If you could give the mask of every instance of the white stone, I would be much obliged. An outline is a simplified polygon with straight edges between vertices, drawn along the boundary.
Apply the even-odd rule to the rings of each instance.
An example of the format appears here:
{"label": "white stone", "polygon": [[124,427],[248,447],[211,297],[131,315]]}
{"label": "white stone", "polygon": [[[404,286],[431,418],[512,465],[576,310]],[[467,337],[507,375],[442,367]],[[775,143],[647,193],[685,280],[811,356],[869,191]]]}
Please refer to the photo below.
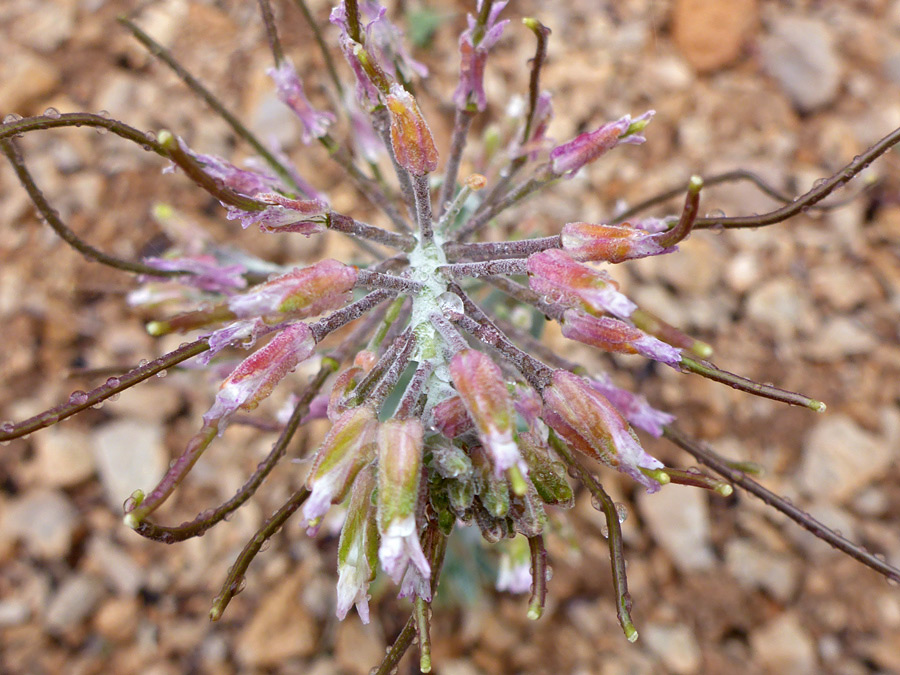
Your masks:
{"label": "white stone", "polygon": [[654,538],[671,556],[676,566],[684,573],[708,569],[713,565],[714,558],[709,539],[709,519],[707,498],[703,491],[694,487],[668,484],[655,494],[640,493],[637,501],[639,509]]}
{"label": "white stone", "polygon": [[163,445],[162,432],[158,426],[134,420],[119,420],[106,425],[96,433],[94,447],[95,458],[110,506],[120,510],[124,502],[137,488],[147,491],[153,488],[168,468],[168,458]]}

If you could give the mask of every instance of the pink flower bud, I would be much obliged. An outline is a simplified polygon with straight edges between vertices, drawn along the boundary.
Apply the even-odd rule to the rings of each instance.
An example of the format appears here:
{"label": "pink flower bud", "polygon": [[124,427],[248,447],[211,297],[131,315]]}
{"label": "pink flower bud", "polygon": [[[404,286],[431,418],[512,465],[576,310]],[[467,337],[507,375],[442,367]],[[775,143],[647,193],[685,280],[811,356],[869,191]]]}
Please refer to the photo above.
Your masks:
{"label": "pink flower bud", "polygon": [[318,451],[307,482],[312,493],[303,506],[303,513],[308,525],[307,534],[314,535],[322,518],[332,504],[343,500],[360,470],[373,460],[377,425],[376,412],[368,406],[361,406],[344,412],[332,426]]}
{"label": "pink flower bud", "polygon": [[223,349],[232,344],[240,342],[242,347],[249,348],[253,346],[260,335],[265,334],[267,327],[260,318],[234,321],[208,335],[209,350],[196,357],[201,364],[208,364],[211,359]]}
{"label": "pink flower bud", "polygon": [[391,122],[390,126],[392,146],[399,164],[414,175],[421,176],[434,171],[438,163],[438,154],[429,128],[419,109],[414,97],[399,85],[393,84],[386,99],[386,103]]}
{"label": "pink flower bud", "polygon": [[663,469],[663,464],[644,451],[636,436],[627,423],[605,397],[594,389],[582,378],[563,370],[556,370],[553,375],[552,383],[542,391],[545,404],[544,419],[571,447],[594,459],[615,467],[646,487],[649,493],[659,489],[659,484],[642,473],[641,469]]}
{"label": "pink flower bud", "polygon": [[305,318],[318,315],[325,311],[343,306],[348,300],[348,294],[357,281],[357,269],[332,259],[327,259],[304,268],[297,268],[288,273],[260,285],[245,293],[228,298],[228,307],[239,318],[275,316],[281,321],[286,314],[294,318]]}
{"label": "pink flower bud", "polygon": [[347,403],[346,399],[362,378],[365,373],[364,369],[358,366],[353,366],[340,373],[335,380],[329,399],[327,409],[327,418],[333,422],[344,413],[347,408]]}
{"label": "pink flower bud", "polygon": [[233,206],[228,207],[226,217],[230,220],[239,219],[244,230],[252,224],[259,224],[261,230],[267,232],[293,232],[308,236],[326,231],[327,216],[329,212],[327,203],[317,199],[303,200],[291,199],[275,192],[255,194],[254,199],[272,205],[262,210],[254,211],[246,211]]}
{"label": "pink flower bud", "polygon": [[473,423],[460,396],[453,396],[442,401],[433,407],[432,412],[434,426],[446,437],[452,439],[473,428]]}
{"label": "pink flower bud", "polygon": [[336,117],[329,112],[319,112],[314,109],[305,94],[302,83],[293,64],[288,59],[283,59],[277,68],[271,68],[266,71],[276,84],[278,98],[294,111],[303,125],[302,141],[308,145],[313,139],[325,136],[330,125],[334,123]]}
{"label": "pink flower bud", "polygon": [[430,566],[421,548],[416,520],[416,509],[418,502],[424,443],[424,430],[420,420],[413,418],[404,420],[392,419],[380,425],[377,434],[378,477],[377,518],[381,542],[378,553],[382,568],[398,584],[409,563],[416,567],[424,579],[430,578]]}
{"label": "pink flower bud", "polygon": [[375,509],[372,503],[372,494],[375,482],[372,469],[365,469],[359,474],[354,483],[346,518],[342,527],[338,550],[338,571],[336,615],[342,621],[354,604],[363,623],[369,623],[368,588],[376,573],[378,538],[375,515]]}
{"label": "pink flower bud", "polygon": [[506,387],[505,379],[500,368],[481,352],[473,349],[465,349],[454,355],[450,363],[451,378],[476,428],[479,438],[491,457],[495,472],[498,477],[514,465],[518,465],[523,474],[527,474],[527,468],[522,459],[514,439],[514,419],[512,402]]}
{"label": "pink flower bud", "polygon": [[562,332],[565,337],[614,353],[639,354],[651,359],[663,362],[676,368],[681,362],[681,350],[648,335],[636,328],[622,321],[608,317],[594,317],[575,310],[566,310],[563,315]]}
{"label": "pink flower bud", "polygon": [[[192,273],[179,278],[178,282],[182,284],[192,286],[204,291],[216,293],[230,293],[246,287],[247,283],[243,275],[248,270],[241,264],[223,265],[213,255],[194,255],[171,258],[160,258],[150,257],[144,259],[144,263],[162,271],[183,271]],[[141,281],[158,278],[142,275]]]}
{"label": "pink flower bud", "polygon": [[496,587],[497,591],[505,591],[515,594],[526,593],[531,590],[532,582],[530,549],[526,537],[519,536],[504,543],[499,565]]}
{"label": "pink flower bud", "polygon": [[278,383],[301,362],[310,357],[314,352],[316,344],[311,331],[302,321],[287,326],[276,335],[268,344],[245,359],[222,384],[213,405],[203,417],[206,426],[218,426],[221,433],[224,429],[226,420],[239,409],[250,411],[256,408],[261,400],[267,397]]}
{"label": "pink flower bud", "polygon": [[565,252],[559,249],[549,249],[530,256],[528,260],[529,285],[532,290],[557,302],[595,314],[608,313],[621,318],[628,318],[636,308],[635,304],[617,290],[618,286],[606,273],[575,261]]}
{"label": "pink flower bud", "polygon": [[479,40],[476,34],[478,28],[476,18],[471,14],[467,15],[468,29],[461,34],[459,40],[460,60],[460,81],[453,98],[458,109],[465,110],[473,99],[477,110],[482,111],[488,106],[483,84],[484,73],[488,52],[500,38],[508,20],[498,22],[499,15],[506,5],[507,1],[497,2],[490,0],[480,0],[477,7],[479,15],[484,1],[493,2]]}
{"label": "pink flower bud", "polygon": [[[244,195],[253,196],[261,192],[270,192],[285,187],[280,179],[266,172],[241,169],[218,156],[198,153],[193,151],[182,138],[178,136],[177,141],[180,149],[200,164],[203,171],[213,178],[221,182],[224,186]],[[166,173],[173,173],[177,168],[173,164],[162,171]]]}
{"label": "pink flower bud", "polygon": [[657,410],[650,405],[645,397],[620,388],[613,385],[608,376],[603,375],[589,380],[590,385],[608,399],[625,418],[634,426],[647,432],[656,437],[661,437],[663,433],[663,427],[676,419],[673,415]]}
{"label": "pink flower bud", "polygon": [[626,223],[618,225],[610,225],[576,222],[564,225],[561,234],[562,248],[576,260],[583,261],[596,261],[619,263],[626,260],[669,253],[676,250],[675,246],[665,246],[659,243],[659,239],[667,233],[650,233],[645,230],[633,227]]}
{"label": "pink flower bud", "polygon": [[554,174],[571,177],[585,165],[595,160],[618,144],[640,144],[646,140],[639,132],[644,129],[655,111],[649,111],[632,121],[629,114],[616,121],[605,124],[594,131],[584,133],[572,140],[553,149],[550,154],[551,167]]}

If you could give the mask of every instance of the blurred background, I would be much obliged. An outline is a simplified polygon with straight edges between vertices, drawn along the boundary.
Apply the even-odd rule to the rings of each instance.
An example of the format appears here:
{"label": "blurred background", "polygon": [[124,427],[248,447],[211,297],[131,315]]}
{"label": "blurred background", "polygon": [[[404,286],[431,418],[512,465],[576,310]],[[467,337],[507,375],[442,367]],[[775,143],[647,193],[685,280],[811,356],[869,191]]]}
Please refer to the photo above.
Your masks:
{"label": "blurred background", "polygon": [[[335,536],[308,537],[294,520],[253,563],[245,590],[214,625],[205,616],[233,559],[258,526],[306,477],[303,458],[325,431],[319,424],[305,429],[254,502],[202,538],[170,547],[143,540],[121,524],[121,503],[136,487],[149,487],[196,429],[216,386],[201,375],[175,370],[61,424],[0,449],[0,671],[12,673],[288,673],[365,675],[409,613],[388,583],[372,588],[381,599],[370,625],[334,619]],[[512,21],[490,58],[485,81],[490,107],[476,123],[464,172],[473,170],[480,134],[503,117],[508,101],[526,92],[533,37],[518,19],[534,15],[553,30],[542,86],[553,92],[556,115],[549,134],[560,142],[623,114],[657,110],[643,146],[625,146],[500,222],[523,236],[556,232],[565,221],[604,221],[619,207],[702,176],[738,168],[751,169],[790,194],[802,194],[900,124],[900,1],[571,0],[562,4],[517,0],[504,12]],[[631,298],[715,347],[718,366],[826,401],[825,416],[760,400],[709,382],[630,360],[616,360],[615,379],[630,383],[724,455],[765,465],[765,484],[864,546],[900,565],[900,334],[900,161],[892,151],[863,176],[880,182],[863,193],[860,179],[835,197],[858,196],[838,210],[805,213],[786,223],[748,232],[697,232],[677,254],[619,265],[613,272]],[[603,482],[630,513],[623,527],[639,642],[628,644],[616,621],[602,517],[582,494],[548,544],[554,571],[545,615],[536,623],[525,619],[527,599],[493,592],[494,555],[463,530],[451,555],[477,563],[455,571],[433,625],[435,672],[445,675],[499,674],[900,673],[900,591],[745,494],[724,498],[673,485],[650,497],[609,471]],[[198,151],[241,160],[249,151],[211,111],[114,21],[128,12],[263,137],[283,145],[303,176],[331,196],[334,209],[367,218],[372,211],[319,148],[302,146],[299,125],[277,100],[264,70],[272,63],[254,2],[191,0],[136,3],[98,0],[5,0],[0,12],[0,115],[102,110],[143,130],[171,129]],[[176,347],[183,338],[152,340],[142,328],[149,315],[126,306],[130,277],[84,260],[43,225],[5,162],[0,167],[0,421],[24,419],[115,373]],[[29,135],[20,142],[35,179],[70,226],[93,245],[127,258],[160,253],[166,246],[165,226],[152,217],[154,204],[170,204],[180,222],[281,263],[357,255],[337,234],[315,239],[268,237],[225,220],[223,210],[182,175],[162,176],[163,160],[108,135],[72,129]],[[412,53],[433,71],[419,96],[441,148],[445,148],[458,65],[456,40],[472,3],[406,0],[391,9],[417,43]],[[274,435],[236,426],[208,452],[159,518],[177,523],[230,497],[272,445]],[[275,2],[283,41],[317,105],[326,106],[321,56],[293,3]],[[702,212],[744,215],[768,211],[777,204],[748,183],[706,189]],[[615,363],[564,341],[550,325],[545,338],[570,357],[600,370]],[[691,467],[691,458],[665,442],[645,439],[648,449],[669,464]],[[325,26],[329,3],[310,1],[314,14]]]}

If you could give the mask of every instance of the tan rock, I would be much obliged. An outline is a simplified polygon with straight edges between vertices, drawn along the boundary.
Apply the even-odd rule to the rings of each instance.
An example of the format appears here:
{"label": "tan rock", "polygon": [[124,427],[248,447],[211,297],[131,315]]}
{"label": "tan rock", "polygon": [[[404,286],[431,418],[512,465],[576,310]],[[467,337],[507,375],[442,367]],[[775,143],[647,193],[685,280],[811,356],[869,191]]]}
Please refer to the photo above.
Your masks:
{"label": "tan rock", "polygon": [[758,21],[756,0],[732,0],[726,3],[719,0],[679,0],[675,4],[672,17],[672,30],[674,42],[688,62],[700,71],[711,71],[730,64],[738,57],[747,38],[756,27]]}

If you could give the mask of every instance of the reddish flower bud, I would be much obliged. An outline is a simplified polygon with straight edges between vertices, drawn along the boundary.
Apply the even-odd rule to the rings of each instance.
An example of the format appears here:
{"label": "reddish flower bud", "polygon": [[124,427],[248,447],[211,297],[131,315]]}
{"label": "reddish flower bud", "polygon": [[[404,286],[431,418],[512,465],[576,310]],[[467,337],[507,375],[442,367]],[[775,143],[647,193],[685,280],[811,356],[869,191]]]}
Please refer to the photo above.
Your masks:
{"label": "reddish flower bud", "polygon": [[626,422],[607,399],[594,389],[582,378],[563,370],[556,370],[553,375],[552,383],[542,391],[545,404],[545,421],[573,448],[594,459],[615,467],[646,487],[649,493],[659,489],[659,483],[644,475],[640,469],[662,469],[663,464],[644,451],[634,433]]}
{"label": "reddish flower bud", "polygon": [[391,123],[390,127],[392,144],[398,163],[414,175],[421,176],[434,171],[438,163],[438,154],[429,128],[419,109],[414,97],[399,85],[393,84],[386,99],[387,108],[390,114]]}
{"label": "reddish flower bud", "polygon": [[638,329],[622,321],[608,317],[594,317],[575,310],[566,310],[563,316],[562,332],[565,337],[614,353],[639,354],[677,368],[681,361],[681,350],[645,334]]}
{"label": "reddish flower bud", "polygon": [[549,249],[530,256],[528,260],[529,285],[532,290],[557,302],[595,314],[608,313],[621,318],[628,318],[636,308],[635,304],[617,290],[618,286],[605,272],[577,262],[565,252],[559,249]]}
{"label": "reddish flower bud", "polygon": [[527,471],[514,439],[514,419],[512,402],[506,387],[505,379],[499,367],[486,355],[474,349],[465,349],[454,355],[449,366],[452,380],[475,426],[481,441],[493,461],[495,473],[499,476],[517,463],[524,475]]}
{"label": "reddish flower bud", "polygon": [[375,411],[366,405],[346,411],[337,419],[319,448],[307,482],[312,493],[303,506],[303,514],[308,523],[307,532],[312,535],[317,531],[320,522],[330,505],[343,500],[360,470],[373,460],[377,422]]}
{"label": "reddish flower bud", "polygon": [[245,293],[228,298],[228,307],[239,318],[275,316],[281,321],[285,314],[295,318],[305,318],[318,315],[325,311],[343,306],[348,301],[348,294],[357,281],[357,269],[332,259],[327,259],[304,268],[297,268],[286,274],[260,285]]}
{"label": "reddish flower bud", "polygon": [[404,420],[392,419],[380,425],[377,434],[378,477],[377,518],[381,542],[378,554],[383,569],[396,583],[400,582],[408,564],[412,562],[423,578],[430,578],[430,566],[423,553],[419,539],[416,517],[424,444],[424,430],[420,420],[412,418]]}
{"label": "reddish flower bud", "polygon": [[616,121],[605,124],[594,131],[584,133],[572,140],[553,149],[550,154],[551,167],[554,174],[571,177],[585,165],[595,160],[618,144],[640,144],[646,140],[639,132],[644,129],[655,111],[649,111],[632,121],[629,114]]}
{"label": "reddish flower bud", "polygon": [[473,428],[473,423],[460,396],[453,396],[442,401],[433,407],[432,412],[434,426],[446,437],[452,439]]}
{"label": "reddish flower bud", "polygon": [[277,68],[271,68],[266,71],[276,84],[278,98],[294,111],[303,125],[302,139],[305,144],[309,144],[313,138],[320,138],[326,135],[329,126],[334,123],[335,117],[332,113],[315,111],[305,94],[302,83],[292,63],[288,59],[283,59]]}
{"label": "reddish flower bud", "polygon": [[213,405],[203,417],[205,425],[219,427],[220,433],[224,430],[224,422],[239,409],[249,411],[255,409],[261,400],[267,397],[278,383],[301,362],[310,357],[314,352],[316,344],[311,331],[307,325],[301,322],[289,325],[279,332],[268,344],[245,359],[222,384]]}
{"label": "reddish flower bud", "polygon": [[618,263],[626,260],[669,253],[676,250],[676,246],[662,246],[658,240],[666,233],[650,233],[645,230],[633,227],[626,223],[615,225],[593,224],[581,222],[564,224],[561,234],[562,248],[576,260],[583,261],[596,261]]}

